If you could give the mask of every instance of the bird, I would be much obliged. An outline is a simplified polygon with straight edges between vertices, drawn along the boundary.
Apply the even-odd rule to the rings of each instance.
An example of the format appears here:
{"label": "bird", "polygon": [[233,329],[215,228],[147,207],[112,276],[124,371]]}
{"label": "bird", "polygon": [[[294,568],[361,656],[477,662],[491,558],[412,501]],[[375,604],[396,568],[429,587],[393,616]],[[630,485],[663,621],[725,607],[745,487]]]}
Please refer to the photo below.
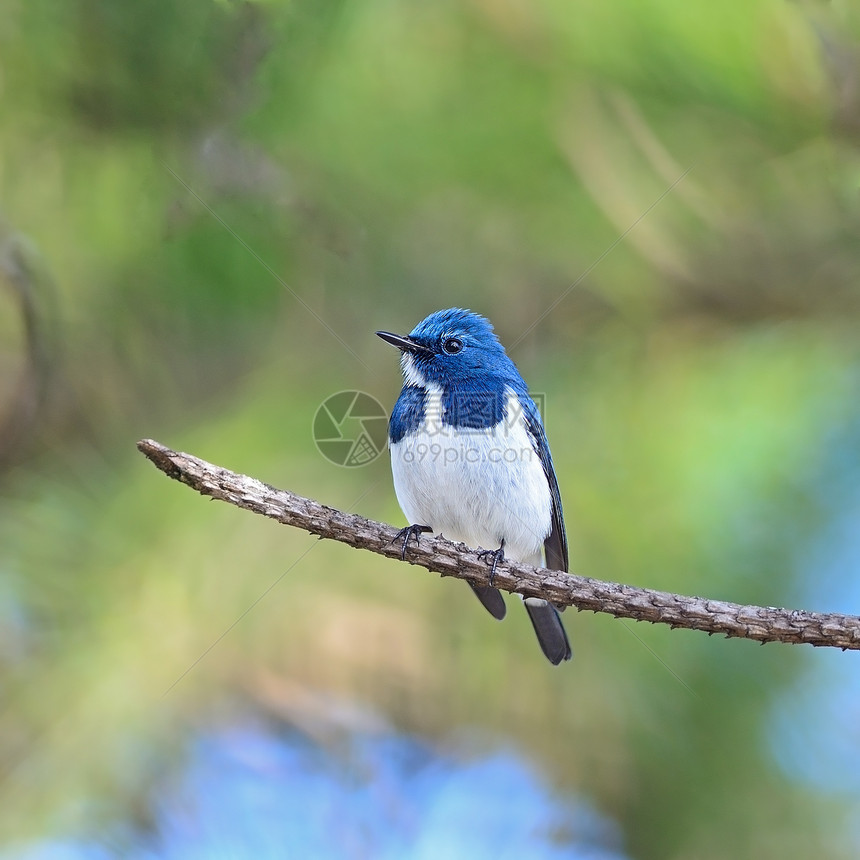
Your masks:
{"label": "bird", "polygon": [[[543,554],[547,568],[568,571],[569,557],[560,492],[541,415],[518,369],[506,353],[489,320],[469,309],[451,308],[431,313],[406,336],[378,330],[376,335],[399,350],[404,385],[389,417],[388,440],[395,494],[409,525],[397,535],[403,540],[401,557],[405,556],[410,539],[419,540],[422,533],[432,533],[467,545],[492,566],[488,586],[471,586],[483,606],[498,620],[505,618],[506,606],[502,593],[492,585],[497,564],[506,558],[540,567]],[[571,647],[557,607],[545,600],[528,596],[523,601],[544,656],[555,666],[572,657]]]}

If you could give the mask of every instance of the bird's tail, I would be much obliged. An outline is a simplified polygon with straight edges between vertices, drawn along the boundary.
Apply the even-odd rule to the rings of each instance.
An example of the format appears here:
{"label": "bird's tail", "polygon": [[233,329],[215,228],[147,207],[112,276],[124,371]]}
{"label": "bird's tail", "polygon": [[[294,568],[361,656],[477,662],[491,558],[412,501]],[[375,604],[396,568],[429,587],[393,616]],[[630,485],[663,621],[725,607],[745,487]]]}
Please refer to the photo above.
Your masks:
{"label": "bird's tail", "polygon": [[487,586],[479,586],[471,585],[472,589],[482,604],[493,617],[498,620],[502,620],[506,614],[506,605],[503,597],[501,593],[498,589]]}
{"label": "bird's tail", "polygon": [[529,597],[523,601],[531,621],[542,651],[553,665],[557,665],[564,660],[569,660],[572,655],[571,647],[564,627],[559,612],[554,605],[543,599]]}

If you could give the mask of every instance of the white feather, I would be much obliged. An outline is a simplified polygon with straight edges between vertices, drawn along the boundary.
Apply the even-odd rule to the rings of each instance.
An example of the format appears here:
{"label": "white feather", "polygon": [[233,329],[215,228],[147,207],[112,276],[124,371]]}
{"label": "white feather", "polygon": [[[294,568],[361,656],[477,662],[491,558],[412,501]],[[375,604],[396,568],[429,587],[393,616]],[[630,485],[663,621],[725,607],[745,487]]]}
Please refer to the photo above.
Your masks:
{"label": "white feather", "polygon": [[404,384],[409,386],[426,387],[426,382],[425,378],[417,366],[411,354],[404,350],[401,354],[401,368],[404,379]]}
{"label": "white feather", "polygon": [[[512,390],[508,389],[504,416],[496,426],[487,429],[454,428],[443,423],[441,388],[427,385],[425,416],[419,428],[391,446],[393,480],[398,501],[410,524],[428,525],[436,533],[474,548],[495,549],[505,540],[505,553],[511,560],[540,565],[543,542],[550,532],[552,503],[549,487],[539,456],[533,447],[519,399]],[[420,375],[410,360],[404,362],[404,369]]]}

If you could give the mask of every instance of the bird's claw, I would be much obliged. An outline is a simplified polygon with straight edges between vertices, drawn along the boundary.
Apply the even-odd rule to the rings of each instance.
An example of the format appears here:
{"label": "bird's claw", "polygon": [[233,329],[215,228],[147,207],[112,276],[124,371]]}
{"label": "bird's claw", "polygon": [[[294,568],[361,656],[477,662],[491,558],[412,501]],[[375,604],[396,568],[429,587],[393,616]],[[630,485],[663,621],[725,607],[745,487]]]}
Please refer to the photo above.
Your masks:
{"label": "bird's claw", "polygon": [[497,565],[505,559],[504,547],[505,543],[503,539],[500,546],[494,550],[481,550],[477,553],[477,557],[484,560],[491,565],[491,569],[489,579],[489,585],[493,587]]}
{"label": "bird's claw", "polygon": [[401,560],[405,560],[406,551],[410,539],[414,538],[416,545],[419,545],[419,538],[421,533],[425,533],[432,532],[432,528],[426,525],[412,524],[400,530],[390,542],[393,543],[399,540],[403,540],[400,556]]}

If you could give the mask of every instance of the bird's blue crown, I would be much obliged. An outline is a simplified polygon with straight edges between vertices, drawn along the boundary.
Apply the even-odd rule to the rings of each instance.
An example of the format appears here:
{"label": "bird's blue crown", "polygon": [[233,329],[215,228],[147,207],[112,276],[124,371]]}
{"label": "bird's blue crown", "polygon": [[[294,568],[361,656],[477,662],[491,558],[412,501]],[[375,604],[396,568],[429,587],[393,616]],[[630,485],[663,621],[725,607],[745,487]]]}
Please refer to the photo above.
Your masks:
{"label": "bird's blue crown", "polygon": [[453,308],[432,313],[418,324],[409,335],[410,339],[425,349],[410,352],[409,356],[414,363],[415,368],[428,383],[437,385],[445,390],[452,386],[464,388],[478,384],[482,387],[503,386],[522,379],[512,361],[508,358],[489,321],[478,314],[465,309]]}
{"label": "bird's blue crown", "polygon": [[535,407],[528,397],[526,385],[513,362],[508,358],[489,321],[480,315],[465,309],[453,308],[432,313],[416,326],[407,338],[413,347],[402,347],[405,385],[391,418],[390,433],[392,441],[397,441],[406,433],[416,428],[424,416],[427,386],[434,386],[442,390],[442,416],[444,424],[455,427],[479,429],[495,426],[503,419],[511,390],[527,403],[530,412]]}

